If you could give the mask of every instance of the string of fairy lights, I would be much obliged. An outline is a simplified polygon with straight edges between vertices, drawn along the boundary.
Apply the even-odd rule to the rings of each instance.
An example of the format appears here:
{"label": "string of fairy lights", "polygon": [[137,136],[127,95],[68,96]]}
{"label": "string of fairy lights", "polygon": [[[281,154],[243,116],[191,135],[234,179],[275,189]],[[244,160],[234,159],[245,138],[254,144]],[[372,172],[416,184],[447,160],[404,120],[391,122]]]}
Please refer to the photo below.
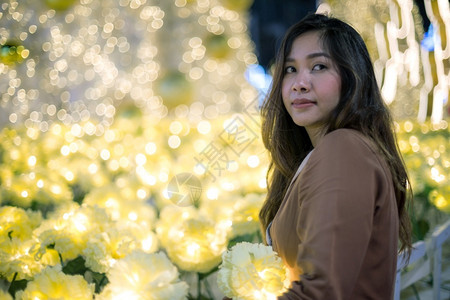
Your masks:
{"label": "string of fairy lights", "polygon": [[450,15],[449,2],[445,0],[424,0],[426,14],[432,26],[424,31],[421,18],[418,9],[413,0],[397,0],[343,1],[329,0],[323,9],[330,11],[336,16],[341,17],[349,22],[359,30],[364,38],[374,61],[374,65],[378,81],[384,98],[398,119],[415,119],[422,123],[429,119],[432,123],[438,124],[448,116],[448,102],[450,83]]}
{"label": "string of fairy lights", "polygon": [[[123,102],[131,101],[144,112],[160,118],[166,116],[172,108],[178,117],[189,114],[210,119],[231,111],[236,103],[250,101],[255,95],[240,77],[241,84],[232,79],[246,67],[257,62],[249,39],[243,14],[226,8],[222,3],[210,0],[189,1],[177,0],[173,5],[163,1],[126,1],[97,3],[91,0],[66,2],[65,7],[56,0],[53,4],[12,0],[1,5],[0,42],[2,46],[0,72],[4,78],[0,86],[4,92],[0,101],[3,111],[2,124],[24,122],[27,127],[35,127],[45,132],[53,119],[69,124],[96,118],[103,122],[97,126],[97,133],[101,133],[112,121],[119,105]],[[420,45],[419,36],[424,35],[420,28],[417,10],[412,1],[391,1],[386,4],[374,0],[370,3],[329,1],[332,13],[350,21],[364,34],[375,58],[374,65],[386,102],[390,104],[395,100],[400,106],[399,116],[416,114],[421,123],[429,116],[435,124],[444,118],[444,107],[448,103],[450,42],[450,16],[448,0],[424,1],[433,30],[428,38],[433,42],[431,48]],[[372,16],[370,24],[361,21],[361,12]],[[366,9],[346,9],[365,5]],[[231,90],[244,90],[234,95]],[[228,1],[231,6],[237,1]],[[249,0],[241,6],[249,5]]]}
{"label": "string of fairy lights", "polygon": [[134,105],[142,112],[154,118],[162,118],[170,114],[182,118],[187,117],[193,120],[212,119],[240,108],[255,97],[255,93],[243,76],[246,67],[257,62],[247,31],[245,11],[226,9],[240,2],[228,1],[222,3],[212,0],[187,1],[177,0],[174,5],[166,1],[98,1],[86,0],[75,1],[65,10],[57,9],[59,1],[48,1],[51,5],[38,1],[21,1],[11,0],[1,5],[0,24],[0,42],[2,46],[0,72],[4,75],[0,87],[4,92],[1,97],[2,125],[24,123],[29,128],[47,131],[53,120],[68,124],[97,120],[95,134],[102,134],[111,123],[120,107]]}
{"label": "string of fairy lights", "polygon": [[[4,126],[24,124],[28,138],[37,139],[41,133],[55,130],[54,122],[67,126],[73,139],[88,136],[110,136],[110,127],[117,116],[137,115],[144,116],[149,128],[165,117],[174,118],[169,127],[167,141],[162,142],[172,149],[180,149],[184,138],[194,129],[214,141],[214,121],[244,108],[258,97],[258,92],[245,79],[245,71],[257,62],[247,31],[246,10],[252,1],[178,0],[173,4],[166,1],[124,0],[116,2],[97,2],[92,0],[43,2],[10,0],[1,5],[0,24],[0,42],[2,46],[0,72],[3,76],[0,82],[2,112],[0,118]],[[448,125],[444,117],[444,109],[448,100],[450,40],[448,1],[425,1],[427,12],[434,30],[431,36],[432,48],[421,45],[418,37],[422,35],[417,10],[412,1],[373,1],[363,2],[328,1],[319,7],[347,20],[360,30],[374,56],[375,69],[385,99],[392,107],[396,116],[418,117],[420,123],[430,116],[435,129],[446,129]],[[208,139],[200,138],[193,143],[196,153],[201,153],[208,145]],[[103,160],[109,160],[113,152],[107,149],[100,153]],[[365,9],[347,9],[351,6],[361,7]],[[183,119],[193,124],[183,125]],[[117,159],[114,170],[120,167]]]}

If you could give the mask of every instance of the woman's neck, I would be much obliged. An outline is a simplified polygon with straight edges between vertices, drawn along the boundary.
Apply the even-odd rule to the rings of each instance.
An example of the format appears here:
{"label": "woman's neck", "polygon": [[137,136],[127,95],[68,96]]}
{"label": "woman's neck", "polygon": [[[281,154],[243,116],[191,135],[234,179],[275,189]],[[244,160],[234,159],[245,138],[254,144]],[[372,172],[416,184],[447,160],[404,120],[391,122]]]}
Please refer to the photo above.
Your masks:
{"label": "woman's neck", "polygon": [[313,146],[315,148],[316,146],[325,134],[326,132],[326,128],[324,127],[315,127],[313,128],[309,127],[307,128],[305,127],[306,130]]}

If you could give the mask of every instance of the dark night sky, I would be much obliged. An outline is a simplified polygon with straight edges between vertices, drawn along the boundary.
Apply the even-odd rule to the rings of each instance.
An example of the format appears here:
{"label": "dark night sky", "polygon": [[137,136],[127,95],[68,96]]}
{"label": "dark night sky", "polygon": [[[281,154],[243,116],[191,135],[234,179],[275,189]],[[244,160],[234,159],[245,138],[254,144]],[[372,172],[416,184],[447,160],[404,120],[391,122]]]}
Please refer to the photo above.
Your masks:
{"label": "dark night sky", "polygon": [[284,0],[280,1],[272,0],[255,0],[250,10],[250,33],[256,47],[255,51],[260,64],[267,69],[271,64],[284,34],[289,27],[298,21],[308,13],[316,10],[316,0]]}

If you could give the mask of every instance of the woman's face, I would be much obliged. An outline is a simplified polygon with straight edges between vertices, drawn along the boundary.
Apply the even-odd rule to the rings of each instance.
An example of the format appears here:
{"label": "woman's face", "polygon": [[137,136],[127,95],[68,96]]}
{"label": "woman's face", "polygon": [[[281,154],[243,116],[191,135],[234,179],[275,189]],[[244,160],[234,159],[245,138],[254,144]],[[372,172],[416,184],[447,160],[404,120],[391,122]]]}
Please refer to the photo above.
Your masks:
{"label": "woman's face", "polygon": [[319,39],[319,33],[314,31],[302,34],[294,40],[291,50],[286,59],[282,84],[282,97],[285,106],[294,123],[300,126],[304,126],[314,145],[314,137],[323,134],[328,122],[331,111],[336,107],[339,101],[341,88],[341,79],[337,67],[327,52],[323,49]]}

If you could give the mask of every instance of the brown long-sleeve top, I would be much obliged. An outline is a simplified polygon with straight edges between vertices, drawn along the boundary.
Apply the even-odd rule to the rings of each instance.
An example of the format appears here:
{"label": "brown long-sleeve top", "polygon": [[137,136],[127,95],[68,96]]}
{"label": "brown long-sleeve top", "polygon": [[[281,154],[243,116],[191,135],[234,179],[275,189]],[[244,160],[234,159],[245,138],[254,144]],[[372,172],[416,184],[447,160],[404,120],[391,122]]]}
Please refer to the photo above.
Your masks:
{"label": "brown long-sleeve top", "polygon": [[291,288],[277,299],[312,299],[316,300],[367,299],[392,299],[396,269],[398,240],[398,217],[393,184],[390,172],[386,163],[373,142],[355,130],[339,129],[324,136],[314,150],[305,166],[288,190],[270,228],[273,249],[277,252],[289,268],[291,275]]}

